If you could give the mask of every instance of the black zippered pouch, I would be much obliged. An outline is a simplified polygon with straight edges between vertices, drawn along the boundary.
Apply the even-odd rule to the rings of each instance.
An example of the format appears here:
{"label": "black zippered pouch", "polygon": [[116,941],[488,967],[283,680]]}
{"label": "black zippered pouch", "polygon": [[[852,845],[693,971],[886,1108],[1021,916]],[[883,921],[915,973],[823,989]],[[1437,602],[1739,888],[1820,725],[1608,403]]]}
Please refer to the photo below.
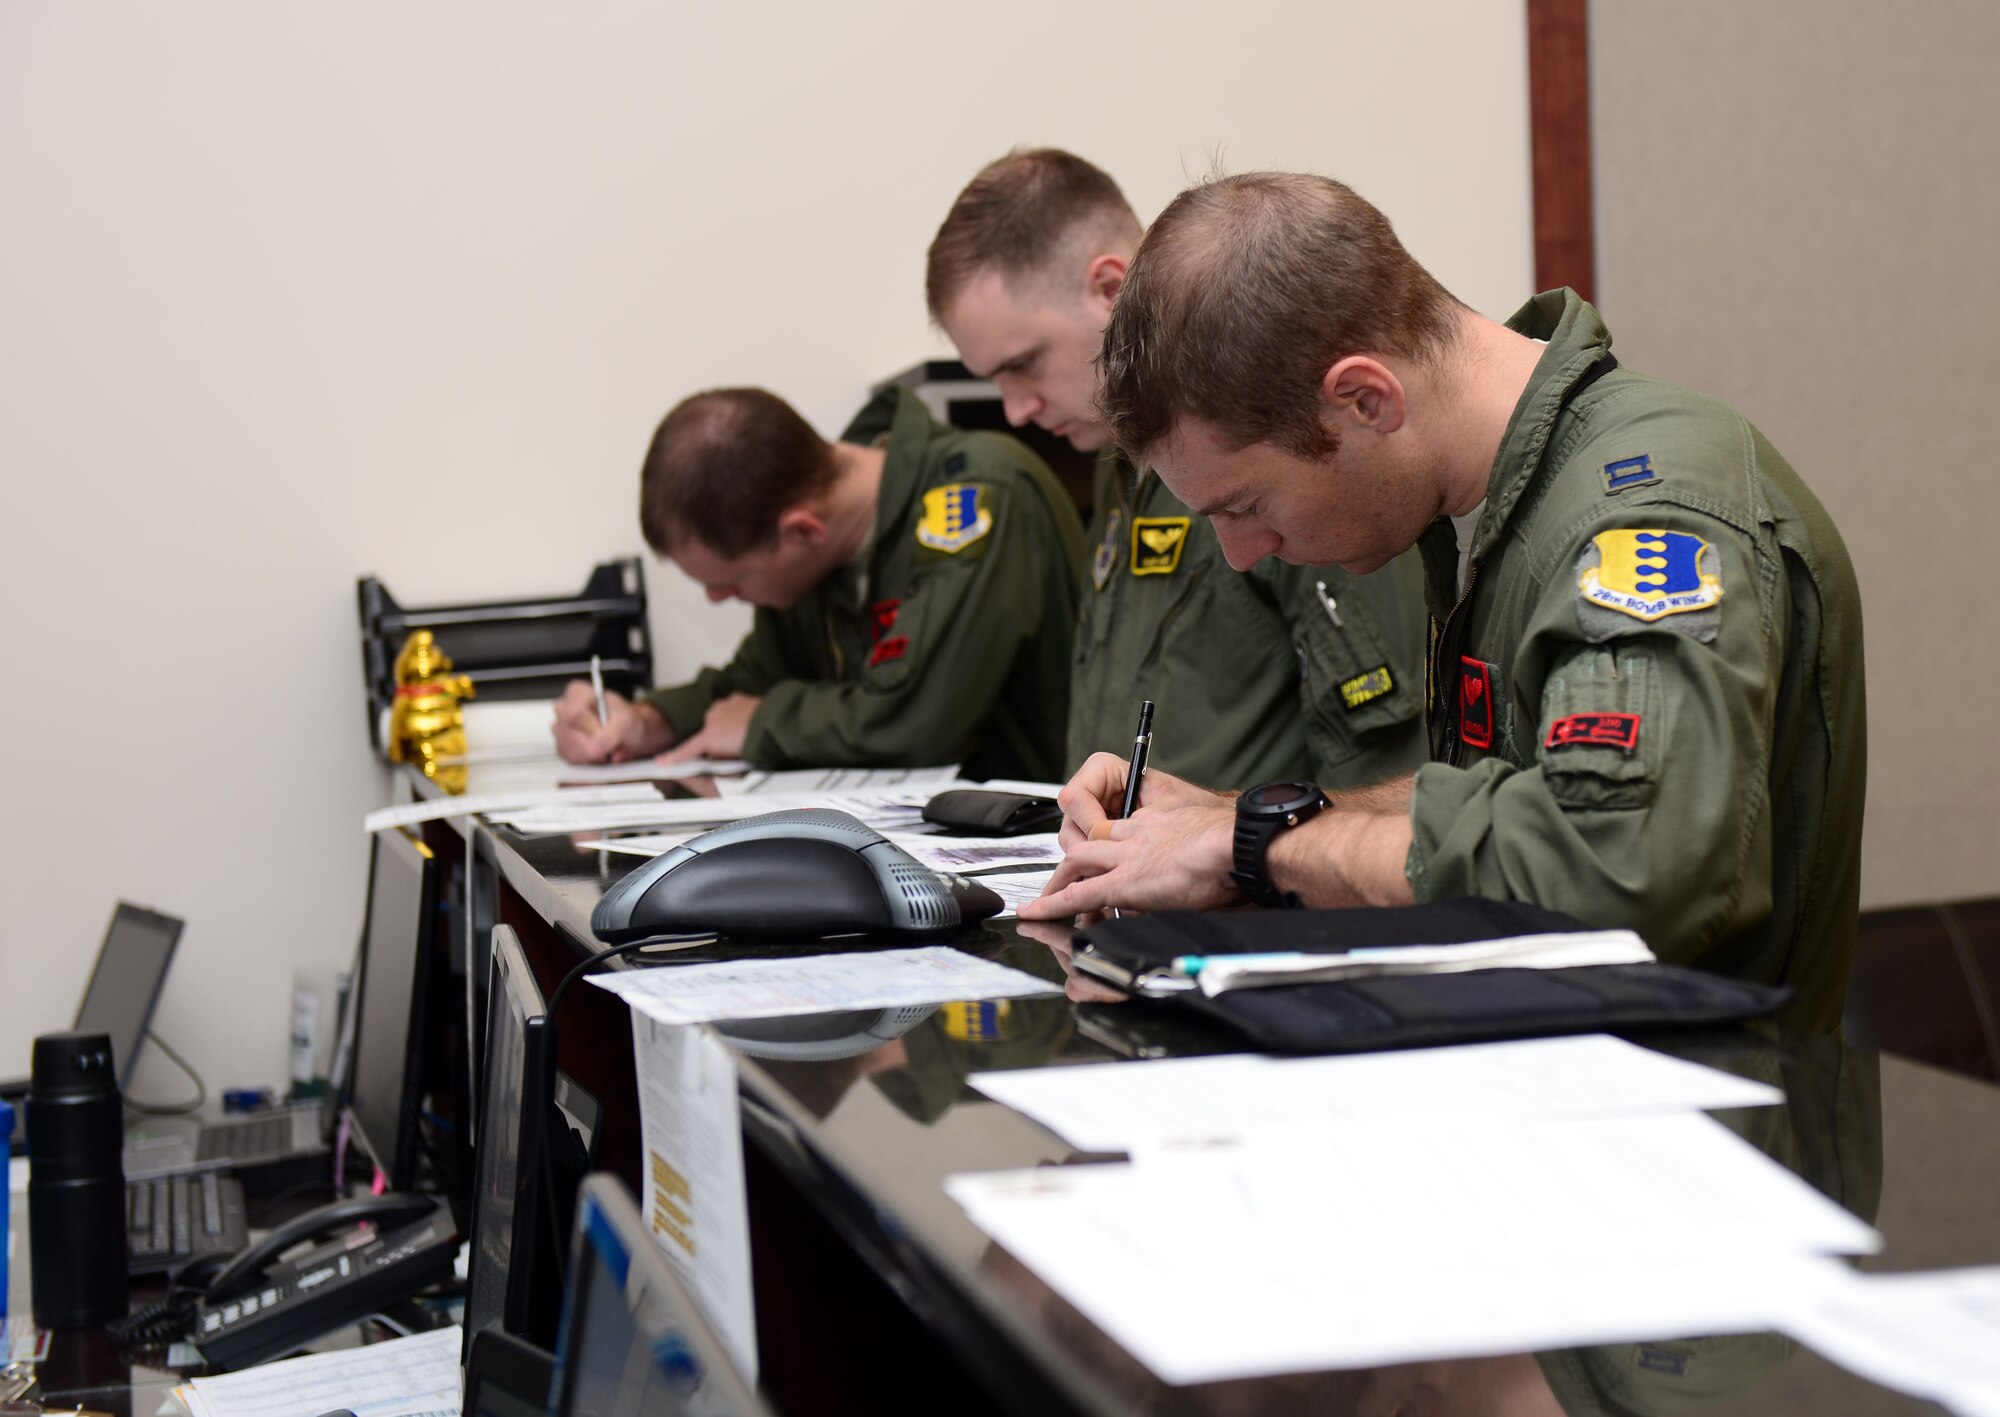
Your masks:
{"label": "black zippered pouch", "polygon": [[[1746,983],[1667,963],[1646,963],[1550,969],[1508,968],[1232,989],[1211,997],[1195,988],[1161,996],[1159,1002],[1213,1018],[1267,1052],[1341,1053],[1519,1037],[1712,1025],[1772,1014],[1792,998],[1790,989]],[[1464,898],[1407,908],[1310,911],[1174,912],[1101,921],[1080,931],[1075,967],[1134,994],[1169,976],[1177,956],[1289,951],[1320,953],[1421,944],[1448,944],[1592,928],[1572,917],[1521,903]]]}
{"label": "black zippered pouch", "polygon": [[953,830],[981,835],[1008,836],[1057,830],[1063,818],[1060,806],[1050,798],[985,789],[950,789],[931,797],[922,812],[924,820]]}

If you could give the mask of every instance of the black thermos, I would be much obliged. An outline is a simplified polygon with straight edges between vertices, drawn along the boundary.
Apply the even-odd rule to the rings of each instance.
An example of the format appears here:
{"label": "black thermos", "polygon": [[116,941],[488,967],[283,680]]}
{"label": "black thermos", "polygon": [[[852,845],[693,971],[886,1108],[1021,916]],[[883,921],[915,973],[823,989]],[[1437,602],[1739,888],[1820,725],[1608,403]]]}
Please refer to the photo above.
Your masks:
{"label": "black thermos", "polygon": [[33,1043],[31,1089],[27,1100],[31,1293],[35,1322],[46,1329],[96,1328],[128,1312],[122,1105],[107,1034],[64,1031],[39,1037]]}

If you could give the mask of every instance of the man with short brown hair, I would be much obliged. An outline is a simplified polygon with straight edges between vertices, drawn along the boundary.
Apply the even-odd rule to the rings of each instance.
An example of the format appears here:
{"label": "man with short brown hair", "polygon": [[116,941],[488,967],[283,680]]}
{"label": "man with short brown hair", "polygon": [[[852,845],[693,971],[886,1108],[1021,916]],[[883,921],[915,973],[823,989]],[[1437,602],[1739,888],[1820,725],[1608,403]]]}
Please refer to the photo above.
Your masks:
{"label": "man with short brown hair", "polygon": [[830,444],[784,401],[761,389],[722,389],[692,396],[666,415],[653,438],[642,472],[641,525],[649,545],[702,585],[711,601],[739,599],[757,606],[753,627],[729,664],[635,702],[607,694],[608,723],[599,724],[591,685],[573,681],[557,704],[553,730],[562,756],[576,762],[625,761],[671,750],[672,758],[744,758],[771,766],[964,765],[967,775],[1046,779],[1059,772],[1082,538],[1074,509],[1047,466],[1010,436],[943,428],[906,390],[886,389]]}
{"label": "man with short brown hair", "polygon": [[1793,1023],[1838,1029],[1856,926],[1866,742],[1859,593],[1841,536],[1803,481],[1743,416],[1714,400],[1619,369],[1598,313],[1569,290],[1538,295],[1503,327],[1454,301],[1405,252],[1379,211],[1330,178],[1268,172],[1218,180],[1185,192],[1159,217],[1134,261],[1104,338],[1102,403],[1113,435],[1213,523],[1232,565],[1273,555],[1366,571],[1421,546],[1433,619],[1427,696],[1432,760],[1409,779],[1327,801],[1304,784],[1268,783],[1232,802],[1161,773],[1145,778],[1141,810],[1116,822],[1126,763],[1101,753],[1064,790],[1069,855],[1027,920],[1109,907],[1204,908],[1232,902],[1389,905],[1467,895],[1523,900],[1640,933],[1662,958],[1795,989]]}
{"label": "man with short brown hair", "polygon": [[930,246],[926,284],[930,311],[974,373],[994,380],[1011,424],[1035,423],[1085,451],[1103,451],[1096,472],[1092,574],[1079,623],[1067,743],[1071,768],[1096,751],[1129,747],[1140,699],[1158,702],[1152,761],[1198,781],[1236,787],[1287,774],[1342,788],[1407,772],[1425,755],[1415,676],[1422,644],[1421,586],[1414,558],[1365,580],[1333,568],[1289,567],[1270,560],[1239,576],[1225,566],[1215,536],[1155,475],[1138,473],[1114,451],[1095,405],[1097,349],[1143,228],[1114,181],[1091,163],[1065,151],[1043,149],[1013,152],[982,169],[959,195]]}

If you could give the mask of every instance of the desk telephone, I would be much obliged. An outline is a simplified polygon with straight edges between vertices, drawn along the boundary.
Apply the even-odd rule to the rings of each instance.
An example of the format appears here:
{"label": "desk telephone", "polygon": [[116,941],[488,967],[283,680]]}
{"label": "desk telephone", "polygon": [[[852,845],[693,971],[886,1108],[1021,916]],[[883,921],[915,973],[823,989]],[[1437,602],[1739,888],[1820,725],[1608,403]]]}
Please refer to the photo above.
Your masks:
{"label": "desk telephone", "polygon": [[[186,1335],[208,1362],[219,1368],[240,1368],[286,1354],[306,1342],[451,1276],[458,1239],[448,1206],[440,1199],[406,1193],[335,1201],[280,1226],[268,1236],[233,1255],[220,1252],[195,1257],[175,1272],[168,1296],[114,1327],[115,1334],[136,1341],[160,1341]],[[289,1258],[280,1258],[303,1244],[311,1247]]]}

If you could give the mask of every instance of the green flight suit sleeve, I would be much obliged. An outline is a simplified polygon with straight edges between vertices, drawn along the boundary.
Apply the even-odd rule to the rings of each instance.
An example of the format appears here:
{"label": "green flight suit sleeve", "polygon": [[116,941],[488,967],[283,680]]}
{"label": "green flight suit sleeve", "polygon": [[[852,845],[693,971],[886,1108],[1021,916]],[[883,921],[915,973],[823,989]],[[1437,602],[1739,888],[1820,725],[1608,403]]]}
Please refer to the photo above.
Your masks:
{"label": "green flight suit sleeve", "polygon": [[679,741],[699,730],[712,703],[733,694],[761,696],[785,676],[787,660],[782,629],[777,616],[760,608],[756,613],[751,630],[726,666],[703,668],[691,682],[655,691],[646,698],[665,718]]}
{"label": "green flight suit sleeve", "polygon": [[[1621,499],[1548,545],[1547,576],[1530,587],[1524,634],[1492,688],[1500,732],[1512,737],[1524,766],[1495,755],[1465,767],[1428,763],[1416,776],[1407,873],[1418,901],[1465,895],[1532,901],[1567,911],[1596,926],[1633,928],[1665,959],[1729,971],[1725,942],[1772,911],[1770,811],[1765,810],[1773,727],[1783,686],[1783,638],[1788,624],[1782,556],[1768,527],[1746,528],[1662,499]],[[1637,528],[1646,539],[1639,551],[1664,542],[1654,532],[1682,533],[1706,545],[1700,567],[1715,570],[1721,600],[1705,608],[1669,612],[1649,620],[1590,601],[1583,574],[1600,556],[1599,533],[1629,537]],[[1648,561],[1627,582],[1647,586]]]}
{"label": "green flight suit sleeve", "polygon": [[769,685],[749,726],[744,753],[751,761],[836,766],[861,765],[910,766],[958,763],[970,755],[1022,646],[1045,624],[1050,588],[1073,574],[1074,548],[1066,548],[1031,493],[1011,493],[1000,481],[971,478],[994,519],[991,532],[956,552],[921,555],[868,662],[857,676],[833,682],[786,679]]}

